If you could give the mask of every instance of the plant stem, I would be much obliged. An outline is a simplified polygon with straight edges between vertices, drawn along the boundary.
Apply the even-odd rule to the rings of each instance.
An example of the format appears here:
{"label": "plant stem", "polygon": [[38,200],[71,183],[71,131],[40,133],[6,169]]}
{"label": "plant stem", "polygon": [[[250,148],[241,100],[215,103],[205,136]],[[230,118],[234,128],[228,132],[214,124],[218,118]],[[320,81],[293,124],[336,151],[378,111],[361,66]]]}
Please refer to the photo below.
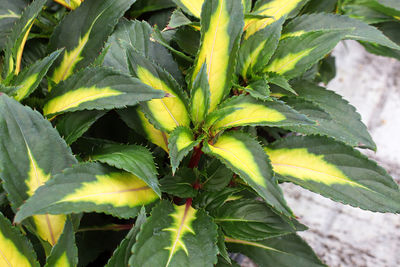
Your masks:
{"label": "plant stem", "polygon": [[188,166],[190,168],[196,168],[198,166],[201,156],[203,153],[201,149],[201,145],[194,147],[194,151],[193,153]]}

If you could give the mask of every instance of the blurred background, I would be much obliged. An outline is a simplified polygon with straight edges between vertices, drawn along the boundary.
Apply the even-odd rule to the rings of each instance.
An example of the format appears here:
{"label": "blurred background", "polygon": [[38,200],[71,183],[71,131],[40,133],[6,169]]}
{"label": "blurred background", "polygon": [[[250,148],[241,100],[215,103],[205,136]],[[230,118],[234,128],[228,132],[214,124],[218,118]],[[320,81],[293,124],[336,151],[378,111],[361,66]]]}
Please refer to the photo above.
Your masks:
{"label": "blurred background", "polygon": [[[288,184],[284,184],[283,188],[289,204],[300,221],[308,226],[309,230],[300,234],[313,248],[326,264],[332,267],[345,266],[386,266],[395,267],[400,266],[400,215],[375,213],[339,204],[296,186]],[[377,152],[361,150],[376,161],[388,171],[399,184],[400,182],[400,62],[394,59],[377,56],[367,53],[359,43],[352,41],[346,41],[339,44],[332,53],[336,58],[337,76],[328,84],[328,88],[338,93],[356,107],[373,138],[377,145]]]}

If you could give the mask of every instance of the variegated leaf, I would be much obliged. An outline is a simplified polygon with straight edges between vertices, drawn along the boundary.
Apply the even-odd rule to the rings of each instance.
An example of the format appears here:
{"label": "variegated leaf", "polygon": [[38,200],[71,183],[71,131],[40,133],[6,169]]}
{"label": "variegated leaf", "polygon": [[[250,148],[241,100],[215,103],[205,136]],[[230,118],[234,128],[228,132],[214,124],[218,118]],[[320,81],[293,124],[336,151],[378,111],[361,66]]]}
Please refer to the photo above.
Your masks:
{"label": "variegated leaf", "polygon": [[400,192],[398,186],[386,172],[374,162],[370,160],[359,152],[350,147],[343,144],[324,137],[292,137],[283,139],[276,142],[264,149],[270,158],[274,170],[284,181],[290,181],[312,191],[340,202],[364,209],[381,212],[400,212]]}
{"label": "variegated leaf", "polygon": [[36,259],[36,255],[31,244],[26,237],[21,234],[17,228],[13,227],[6,217],[1,213],[0,214],[0,266],[9,267],[38,267],[40,266]]}
{"label": "variegated leaf", "polygon": [[276,21],[284,17],[287,17],[294,13],[309,0],[258,0],[253,9],[252,14],[267,16],[267,18],[249,18],[245,20],[245,28],[244,26],[245,34],[245,39],[247,39],[252,35],[261,30],[265,28]]}
{"label": "variegated leaf", "polygon": [[43,267],[76,267],[78,263],[78,250],[75,243],[75,234],[73,224],[70,219],[67,219],[64,228],[63,232],[60,237],[56,245],[53,247],[49,256],[46,260],[46,265]]}
{"label": "variegated leaf", "polygon": [[172,171],[173,175],[179,166],[179,164],[184,157],[196,146],[200,143],[201,139],[195,140],[194,136],[191,130],[187,127],[180,126],[176,128],[172,131],[168,140],[169,155],[171,160]]}
{"label": "variegated leaf", "polygon": [[20,18],[23,11],[28,3],[24,0],[7,0],[0,2],[0,50],[3,50],[5,46],[7,41],[7,37],[11,32],[11,30],[16,21]]}
{"label": "variegated leaf", "polygon": [[158,146],[168,153],[168,142],[169,134],[161,131],[155,128],[149,121],[139,107],[131,107],[126,109],[120,110],[117,111],[123,121],[131,128],[148,139],[149,141]]}
{"label": "variegated leaf", "polygon": [[190,107],[190,113],[193,123],[197,126],[203,122],[208,112],[210,105],[210,90],[208,82],[207,69],[206,63],[205,62],[193,83],[191,87]]}
{"label": "variegated leaf", "polygon": [[186,98],[183,91],[173,77],[161,68],[143,56],[132,48],[127,50],[128,61],[132,74],[144,83],[156,89],[161,90],[171,95],[162,99],[152,100],[142,104],[142,109],[151,123],[157,128],[166,132],[170,132],[177,126],[190,126],[190,120],[187,108]]}
{"label": "variegated leaf", "polygon": [[64,6],[69,9],[73,10],[80,6],[80,4],[85,0],[53,0],[56,2]]}
{"label": "variegated leaf", "polygon": [[218,250],[216,245],[217,239],[217,227],[209,216],[204,211],[195,209],[191,207],[191,200],[184,205],[180,206],[173,205],[167,201],[163,201],[152,210],[151,215],[143,225],[137,238],[137,242],[132,249],[133,253],[128,263],[133,266],[155,266],[166,267],[179,266],[210,267],[217,262],[217,254]]}
{"label": "variegated leaf", "polygon": [[265,199],[268,204],[276,209],[280,212],[292,217],[290,209],[288,208],[281,191],[273,175],[272,168],[269,162],[269,160],[259,143],[248,135],[240,132],[229,132],[221,135],[215,143],[205,143],[203,150],[206,153],[218,158],[236,173],[258,193],[261,197]]}
{"label": "variegated leaf", "polygon": [[115,71],[111,69],[102,67],[97,67],[93,68],[86,68],[75,74],[65,81],[57,85],[48,96],[48,100],[43,108],[44,115],[51,117],[62,113],[83,110],[100,110],[118,108],[137,104],[138,102],[163,97],[165,93],[159,90],[155,90],[130,75]]}
{"label": "variegated leaf", "polygon": [[207,73],[210,92],[210,111],[214,110],[218,104],[229,92],[230,89],[232,76],[235,70],[236,55],[240,38],[243,28],[243,12],[240,0],[217,0],[219,1],[205,0],[201,15],[201,43],[198,55],[194,67],[192,77],[192,83],[193,83],[205,62],[207,66]]}
{"label": "variegated leaf", "polygon": [[76,71],[91,64],[97,57],[104,43],[118,21],[118,20],[131,5],[136,0],[121,0],[117,1],[111,0],[105,0],[101,1],[93,0],[86,0],[75,10],[69,13],[56,27],[50,39],[49,46],[50,51],[62,48],[65,48],[64,52],[56,61],[52,69],[51,79],[56,84],[72,75]]}
{"label": "variegated leaf", "polygon": [[37,214],[51,213],[52,214],[66,214],[84,212],[101,212],[122,218],[130,218],[136,216],[141,206],[149,204],[155,201],[158,197],[156,193],[143,181],[136,176],[130,173],[96,163],[85,163],[66,170],[52,179],[38,190],[20,209],[16,214],[15,221],[20,222],[30,216]]}
{"label": "variegated leaf", "polygon": [[203,4],[204,4],[205,0],[173,0],[176,4],[177,6],[181,8],[186,12],[195,17],[200,18]]}
{"label": "variegated leaf", "polygon": [[[76,160],[68,147],[49,122],[42,117],[39,113],[29,108],[24,106],[5,95],[0,95],[0,134],[2,137],[0,143],[2,149],[0,149],[0,177],[4,182],[3,186],[15,212],[27,198],[34,194],[35,190],[46,182],[56,174],[76,163]],[[65,220],[65,215],[60,215],[56,216],[44,214],[45,215],[35,216],[26,222],[27,226],[36,233],[39,237],[53,245],[55,244],[63,229]]]}
{"label": "variegated leaf", "polygon": [[16,22],[13,27],[7,41],[5,51],[3,71],[3,77],[6,81],[10,81],[12,77],[20,72],[21,68],[22,53],[30,31],[33,25],[35,19],[38,15],[42,8],[46,2],[46,0],[36,0],[28,6],[22,14],[20,18]]}
{"label": "variegated leaf", "polygon": [[[224,114],[224,116],[217,119],[217,120],[212,126],[213,131],[217,132],[224,129],[240,126],[252,125],[253,126],[273,126],[278,127],[294,125],[310,125],[315,124],[305,116],[292,109],[279,100],[265,101],[258,100],[248,95],[244,95],[231,98],[219,106],[219,110],[225,110],[223,109],[232,110],[234,107],[236,110],[230,113]],[[214,114],[210,114],[211,118]]]}

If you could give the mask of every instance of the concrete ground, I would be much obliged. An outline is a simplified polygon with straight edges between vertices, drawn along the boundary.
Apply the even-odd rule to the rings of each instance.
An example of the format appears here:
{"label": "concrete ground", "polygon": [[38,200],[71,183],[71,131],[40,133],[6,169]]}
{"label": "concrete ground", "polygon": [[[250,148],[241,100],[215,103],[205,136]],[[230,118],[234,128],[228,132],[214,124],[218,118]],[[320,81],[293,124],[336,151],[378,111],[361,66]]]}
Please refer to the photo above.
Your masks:
{"label": "concrete ground", "polygon": [[[307,225],[310,229],[299,234],[307,241],[326,264],[332,267],[362,267],[366,266],[383,267],[395,267],[400,266],[400,215],[375,213],[340,204],[291,184],[284,184],[283,189],[288,202],[301,222]],[[328,86],[329,89],[336,91],[356,107],[378,147],[377,152],[363,151],[371,158],[379,162],[393,177],[399,183],[400,179],[400,62],[393,59],[375,56],[367,53],[361,45],[354,41],[347,41],[339,44],[332,53],[336,56],[337,76]],[[241,265],[246,267],[255,266],[246,259]]]}

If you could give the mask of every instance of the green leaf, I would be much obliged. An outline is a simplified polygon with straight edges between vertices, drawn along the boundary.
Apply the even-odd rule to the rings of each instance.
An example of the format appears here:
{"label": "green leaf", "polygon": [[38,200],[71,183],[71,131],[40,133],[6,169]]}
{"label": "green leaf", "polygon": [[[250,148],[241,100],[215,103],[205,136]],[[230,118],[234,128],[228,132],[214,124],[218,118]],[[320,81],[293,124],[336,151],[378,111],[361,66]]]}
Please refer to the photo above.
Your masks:
{"label": "green leaf", "polygon": [[189,107],[192,120],[196,126],[203,122],[208,112],[210,105],[210,88],[208,82],[207,69],[206,62],[204,64],[199,72],[192,85],[190,91],[190,105]]}
{"label": "green leaf", "polygon": [[15,222],[20,222],[26,218],[35,214],[41,214],[45,213],[56,214],[66,214],[84,212],[101,212],[122,218],[130,218],[136,216],[141,206],[149,204],[155,201],[158,197],[156,193],[144,182],[136,176],[130,173],[96,163],[86,163],[77,165],[56,176],[38,190],[20,209],[15,218]]}
{"label": "green leaf", "polygon": [[273,72],[281,75],[288,79],[296,77],[302,74],[320,60],[334,48],[340,40],[346,36],[348,30],[338,29],[340,30],[325,30],[302,33],[286,37],[280,41],[278,47],[268,65],[264,69],[265,72]]}
{"label": "green leaf", "polygon": [[28,2],[24,0],[6,0],[0,2],[0,51],[5,47],[7,41],[7,37],[11,32],[12,27],[21,16],[22,13],[26,6],[27,6]]}
{"label": "green leaf", "polygon": [[276,21],[284,17],[290,18],[293,15],[297,13],[300,9],[308,0],[260,0],[255,3],[253,10],[251,14],[262,16],[261,18],[248,18],[245,20],[245,24],[244,28],[245,32],[244,38],[247,39],[252,35],[261,30],[267,27]]}
{"label": "green leaf", "polygon": [[170,0],[140,0],[136,1],[132,6],[132,8],[130,12],[130,16],[135,18],[139,16],[144,13],[149,12],[156,11],[169,8],[175,7],[175,4]]}
{"label": "green leaf", "polygon": [[15,94],[14,98],[18,101],[20,101],[27,97],[35,90],[46,74],[48,70],[63,50],[57,50],[41,60],[36,62],[30,66],[26,67],[23,71],[16,76],[15,75],[14,79],[9,83],[15,86],[19,87]]}
{"label": "green leaf", "polygon": [[154,61],[167,71],[180,83],[183,81],[182,75],[177,64],[168,50],[156,42],[150,40],[153,31],[151,27],[147,22],[134,20],[129,21],[123,17],[117,25],[112,35],[109,37],[105,47],[109,47],[104,60],[104,65],[112,67],[123,72],[130,73],[126,54],[126,50],[129,46],[133,46],[137,51],[146,57]]}
{"label": "green leaf", "polygon": [[289,83],[287,79],[280,75],[275,73],[269,73],[267,79],[269,83],[277,86],[295,95],[297,95],[297,94],[294,90]]}
{"label": "green leaf", "polygon": [[51,78],[56,84],[72,75],[75,71],[88,66],[97,58],[105,42],[117,23],[119,19],[132,4],[136,0],[119,0],[121,1],[108,0],[99,1],[93,0],[85,0],[80,7],[66,15],[62,21],[56,27],[50,39],[49,46],[49,51],[53,51],[61,48],[65,48],[62,56],[58,58],[52,68]]}
{"label": "green leaf", "polygon": [[266,100],[270,100],[270,93],[269,86],[266,79],[264,78],[260,78],[262,79],[256,79],[250,82],[249,82],[248,86],[245,87],[241,89],[243,89],[247,92],[253,97],[257,99],[265,101]]}
{"label": "green leaf", "polygon": [[69,9],[73,10],[80,6],[80,4],[85,0],[53,0],[56,2],[64,6]]}
{"label": "green leaf", "polygon": [[278,45],[280,36],[281,36],[282,25],[286,19],[282,18],[272,23],[272,24],[267,27],[263,29],[258,31],[247,39],[243,40],[239,50],[238,57],[238,63],[237,72],[241,74],[244,79],[246,80],[250,77],[258,73],[261,73],[273,54]]}
{"label": "green leaf", "polygon": [[271,166],[268,158],[259,143],[248,135],[240,132],[229,132],[221,135],[216,142],[210,143],[205,142],[203,149],[204,152],[220,159],[224,164],[230,168],[236,173],[258,193],[271,206],[275,208],[280,212],[285,214],[291,217],[291,211],[287,206],[276,180],[274,179]]}
{"label": "green leaf", "polygon": [[169,154],[171,162],[172,172],[174,174],[179,165],[182,160],[193,148],[199,144],[202,139],[201,138],[195,139],[193,133],[188,127],[180,126],[174,129],[171,133],[168,142]]}
{"label": "green leaf", "polygon": [[35,19],[38,15],[42,8],[46,2],[46,0],[36,0],[26,8],[20,17],[13,26],[7,40],[5,50],[3,72],[3,78],[9,81],[15,73],[16,76],[20,72],[21,66],[21,62],[23,50],[29,34],[30,30],[33,25]]}
{"label": "green leaf", "polygon": [[69,267],[77,266],[78,262],[78,250],[75,244],[75,235],[73,225],[71,220],[67,220],[65,224],[63,232],[60,237],[56,245],[52,248],[51,253],[47,259],[45,267],[60,266],[71,266]]}
{"label": "green leaf", "polygon": [[233,97],[223,103],[219,106],[219,110],[236,108],[236,110],[215,122],[212,127],[213,131],[217,132],[221,130],[239,126],[244,126],[248,125],[255,126],[275,126],[277,127],[295,125],[312,125],[313,123],[309,119],[278,100],[266,101],[257,100],[250,96],[242,95],[243,96]]}
{"label": "green leaf", "polygon": [[238,200],[228,201],[212,212],[215,222],[220,226],[229,237],[247,240],[260,240],[286,234],[295,232],[296,229],[279,216],[269,207],[262,202],[255,200],[248,200],[240,199]]}
{"label": "green leaf", "polygon": [[[42,115],[28,107],[26,107],[5,95],[0,95],[0,144],[2,148],[0,151],[0,177],[4,182],[3,186],[7,193],[13,209],[15,211],[21,206],[26,199],[34,194],[35,190],[54,176],[77,162],[70,150],[63,140],[49,122],[42,117]],[[65,219],[64,215],[56,216],[46,215],[40,216],[35,216],[26,223],[30,230],[34,231],[44,240],[54,245],[63,230]]]}
{"label": "green leaf", "polygon": [[56,125],[56,128],[68,145],[70,145],[73,143],[85,133],[97,120],[106,114],[106,111],[90,110],[86,110],[82,111],[78,111],[64,114],[59,118]]}
{"label": "green leaf", "polygon": [[226,187],[220,191],[210,192],[211,191],[206,191],[199,193],[197,197],[193,200],[194,205],[197,209],[197,207],[204,209],[210,213],[214,211],[220,207],[226,202],[230,200],[242,199],[241,198],[241,196],[233,195],[235,194],[242,191],[243,189],[244,188],[232,187]]}
{"label": "green leaf", "polygon": [[192,24],[192,21],[183,14],[180,9],[176,9],[172,14],[167,26],[167,28],[172,29],[174,29],[185,25],[189,25]]}
{"label": "green leaf", "polygon": [[248,241],[230,238],[225,238],[229,250],[235,252],[239,252],[249,257],[260,267],[273,267],[277,266],[288,267],[309,267],[326,266],[318,258],[310,247],[299,236],[292,234],[259,241]]}
{"label": "green leaf", "polygon": [[218,249],[216,245],[217,239],[217,227],[209,216],[203,210],[196,210],[191,207],[189,202],[182,206],[177,206],[172,204],[167,201],[161,201],[152,211],[151,215],[142,227],[137,239],[137,243],[133,246],[133,253],[129,261],[130,265],[147,267],[148,266],[189,266],[198,267],[213,266],[217,261],[217,257]]}
{"label": "green leaf", "polygon": [[230,91],[232,76],[235,70],[235,61],[241,34],[243,30],[243,12],[240,0],[233,0],[229,1],[219,0],[215,1],[207,0],[204,3],[201,15],[201,45],[194,66],[192,76],[192,83],[196,78],[204,63],[206,63],[208,80],[210,91],[210,111],[213,111],[216,107]]}
{"label": "green leaf", "polygon": [[205,168],[206,172],[206,179],[202,184],[204,190],[211,191],[218,191],[224,189],[229,183],[233,177],[233,173],[218,160],[216,159],[212,159],[214,160],[209,161]]}
{"label": "green leaf", "polygon": [[318,124],[305,127],[299,126],[286,127],[291,130],[306,134],[316,134],[328,136],[352,146],[357,146],[369,148],[375,150],[376,146],[367,130],[366,126],[361,122],[361,118],[356,109],[340,96],[333,92],[324,88],[308,82],[301,82],[293,85],[300,98],[313,103],[329,114],[330,118],[322,117],[319,115],[315,116],[312,112],[305,110],[296,104],[299,100],[292,98],[288,98],[288,104],[291,105],[300,112],[302,112],[311,118],[316,120]]}
{"label": "green leaf", "polygon": [[133,174],[141,179],[150,187],[154,190],[158,196],[161,196],[161,192],[159,188],[157,177],[157,170],[151,152],[146,148],[141,146],[133,145],[111,144],[103,143],[96,148],[90,156],[90,159],[104,163],[117,168],[122,169]]}
{"label": "green leaf", "polygon": [[136,241],[136,237],[141,227],[146,220],[146,212],[144,207],[142,207],[136,220],[133,228],[131,229],[115,251],[105,266],[106,267],[128,266],[129,259],[131,255],[131,251],[133,246]]}
{"label": "green leaf", "polygon": [[84,69],[70,77],[56,86],[49,95],[47,102],[43,109],[44,115],[51,117],[62,113],[83,110],[99,110],[119,108],[129,105],[134,105],[141,101],[146,101],[155,98],[162,98],[165,94],[163,91],[155,90],[130,75],[118,72],[108,68],[99,67],[89,68]]}
{"label": "green leaf", "polygon": [[196,181],[196,175],[191,168],[184,167],[179,169],[175,175],[167,175],[160,180],[161,190],[166,193],[182,198],[192,198],[196,196],[198,192],[193,186]]}
{"label": "green leaf", "polygon": [[141,105],[144,112],[151,123],[159,129],[170,133],[177,126],[190,126],[190,120],[186,105],[186,98],[183,91],[173,77],[161,68],[143,56],[132,48],[127,50],[128,61],[132,74],[144,83],[156,89],[162,90],[170,94],[170,97],[166,97],[162,99],[149,101]]}
{"label": "green leaf", "polygon": [[0,251],[2,256],[0,259],[0,266],[10,266],[27,267],[34,266],[38,267],[40,266],[36,259],[36,255],[31,244],[26,237],[21,234],[17,228],[13,227],[6,217],[0,212]]}
{"label": "green leaf", "polygon": [[10,96],[14,96],[16,92],[19,88],[20,87],[10,86],[6,86],[2,84],[0,84],[0,93],[4,93]]}
{"label": "green leaf", "polygon": [[381,212],[389,212],[400,213],[400,192],[398,186],[386,172],[385,170],[353,148],[324,137],[311,136],[309,137],[292,137],[279,140],[269,146],[265,150],[270,158],[274,170],[283,180],[292,182],[312,191],[339,202],[364,209]]}
{"label": "green leaf", "polygon": [[292,20],[284,29],[282,33],[282,39],[292,36],[296,36],[311,32],[325,30],[345,30],[348,32],[342,37],[345,39],[350,39],[369,42],[400,50],[400,46],[389,39],[381,32],[376,28],[361,21],[340,15],[332,14],[320,13],[318,14],[312,14],[300,16]]}

